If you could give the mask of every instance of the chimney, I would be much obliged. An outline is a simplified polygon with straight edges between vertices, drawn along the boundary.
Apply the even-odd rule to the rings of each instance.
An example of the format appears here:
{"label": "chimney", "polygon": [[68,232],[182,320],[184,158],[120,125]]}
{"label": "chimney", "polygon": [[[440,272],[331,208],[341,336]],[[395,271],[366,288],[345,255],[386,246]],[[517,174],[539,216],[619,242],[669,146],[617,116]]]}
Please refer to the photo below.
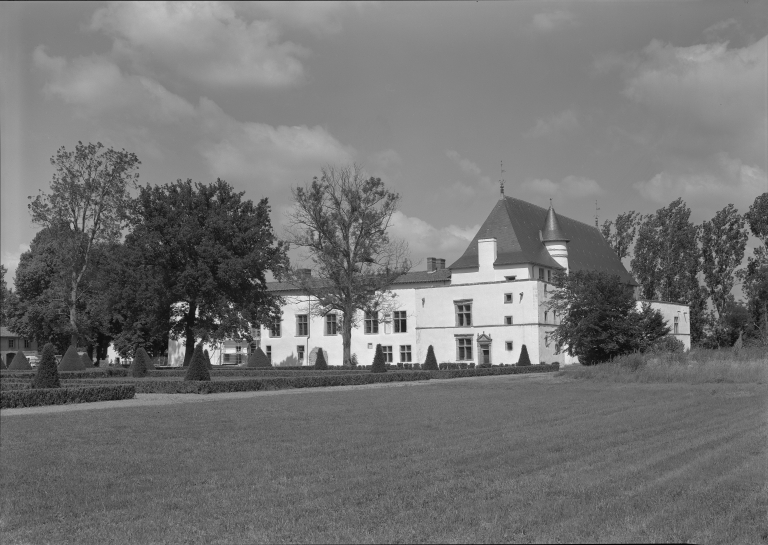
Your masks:
{"label": "chimney", "polygon": [[427,271],[430,272],[436,270],[437,260],[436,258],[432,257],[428,257],[427,260]]}
{"label": "chimney", "polygon": [[489,271],[493,272],[493,266],[497,256],[497,242],[495,238],[490,238],[488,239],[482,239],[478,240],[478,260],[479,272]]}
{"label": "chimney", "polygon": [[437,259],[437,265],[436,269],[444,269],[446,268],[445,263],[446,265],[446,262],[444,258],[441,258]]}

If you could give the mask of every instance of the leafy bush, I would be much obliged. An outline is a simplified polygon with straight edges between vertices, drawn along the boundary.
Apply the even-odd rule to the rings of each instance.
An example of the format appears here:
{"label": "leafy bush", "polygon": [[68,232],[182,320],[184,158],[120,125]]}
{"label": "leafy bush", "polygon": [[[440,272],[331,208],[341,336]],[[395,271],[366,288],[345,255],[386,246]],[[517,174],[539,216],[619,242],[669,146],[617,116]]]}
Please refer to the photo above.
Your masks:
{"label": "leafy bush", "polygon": [[133,361],[129,370],[132,377],[142,377],[147,376],[150,364],[150,359],[146,351],[142,346],[135,351]]}
{"label": "leafy bush", "polygon": [[325,358],[322,348],[318,348],[317,354],[315,362],[314,368],[318,370],[328,370],[328,365]]}
{"label": "leafy bush", "polygon": [[375,354],[372,365],[371,370],[372,373],[385,373],[387,370],[385,364],[382,348],[380,344],[377,344]]}
{"label": "leafy bush", "polygon": [[524,343],[522,346],[520,357],[516,365],[520,367],[525,366],[530,366],[531,362],[528,354],[527,347]]}
{"label": "leafy bush", "polygon": [[209,370],[203,352],[202,343],[198,343],[196,346],[184,379],[186,381],[210,381],[211,379]]}
{"label": "leafy bush", "polygon": [[54,345],[48,342],[43,349],[40,362],[35,376],[32,382],[32,388],[60,388],[60,382],[56,362]]}
{"label": "leafy bush", "polygon": [[85,369],[85,368],[75,347],[70,345],[59,363],[58,367],[59,371],[77,371]]}
{"label": "leafy bush", "polygon": [[438,370],[438,366],[433,347],[432,345],[429,345],[424,365],[424,370]]}
{"label": "leafy bush", "polygon": [[81,362],[82,362],[85,369],[86,369],[94,368],[93,362],[86,352],[80,356]]}
{"label": "leafy bush", "polygon": [[131,399],[135,397],[136,390],[134,385],[124,384],[117,385],[100,385],[84,387],[48,389],[33,389],[4,391],[0,399],[0,408],[10,408],[77,403]]}
{"label": "leafy bush", "polygon": [[651,353],[681,353],[685,351],[685,344],[681,341],[673,336],[665,335],[656,340],[649,345],[648,350]]}
{"label": "leafy bush", "polygon": [[269,359],[264,352],[259,346],[257,349],[250,353],[245,367],[248,368],[271,368],[273,367]]}
{"label": "leafy bush", "polygon": [[8,367],[8,370],[31,370],[32,368],[28,360],[24,354],[20,349],[14,357],[11,363]]}
{"label": "leafy bush", "polygon": [[204,356],[207,368],[211,370],[213,366],[211,362],[210,355],[207,349],[205,349],[204,352]]}

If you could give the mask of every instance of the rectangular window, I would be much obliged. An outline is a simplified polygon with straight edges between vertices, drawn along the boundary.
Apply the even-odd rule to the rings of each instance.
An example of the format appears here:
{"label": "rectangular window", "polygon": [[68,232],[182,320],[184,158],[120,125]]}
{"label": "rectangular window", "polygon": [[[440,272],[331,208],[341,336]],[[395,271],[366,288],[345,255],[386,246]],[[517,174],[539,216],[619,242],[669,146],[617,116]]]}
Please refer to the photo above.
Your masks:
{"label": "rectangular window", "polygon": [[13,339],[8,339],[8,347],[9,349],[13,349],[15,346],[15,340]]}
{"label": "rectangular window", "polygon": [[508,281],[512,281],[516,280],[516,276],[512,275],[514,276],[505,276],[505,280]]}
{"label": "rectangular window", "polygon": [[31,344],[30,340],[26,339],[24,339],[24,347],[25,349],[29,349]]}
{"label": "rectangular window", "polygon": [[538,270],[539,274],[539,279],[543,281],[545,278],[545,273],[544,269],[540,267]]}
{"label": "rectangular window", "polygon": [[513,342],[511,341],[506,341],[505,344],[506,351],[513,351]]}
{"label": "rectangular window", "polygon": [[325,335],[338,335],[338,329],[337,314],[327,314],[325,318],[326,318],[326,326]]}
{"label": "rectangular window", "polygon": [[281,337],[281,319],[276,317],[270,324],[269,329],[269,333],[270,337]]}
{"label": "rectangular window", "polygon": [[472,337],[456,337],[457,347],[457,360],[462,361],[473,360],[472,351]]}
{"label": "rectangular window", "polygon": [[674,334],[678,334],[679,317],[674,317]]}
{"label": "rectangular window", "polygon": [[544,323],[547,323],[548,317],[548,311],[544,311]]}
{"label": "rectangular window", "polygon": [[551,270],[547,270],[547,282],[551,282]]}
{"label": "rectangular window", "polygon": [[456,325],[461,327],[472,326],[471,310],[472,302],[455,302],[456,310]]}
{"label": "rectangular window", "polygon": [[388,346],[382,346],[382,351],[384,358],[385,363],[392,363],[393,361],[393,355],[392,346],[390,345]]}
{"label": "rectangular window", "polygon": [[394,311],[394,333],[403,333],[407,332],[407,320],[405,311]]}
{"label": "rectangular window", "polygon": [[266,355],[270,363],[272,363],[272,349],[271,345],[267,345],[266,348]]}
{"label": "rectangular window", "polygon": [[304,364],[305,347],[302,345],[297,345],[297,358],[299,366]]}
{"label": "rectangular window", "polygon": [[296,315],[296,336],[308,336],[309,331],[309,327],[308,314]]}
{"label": "rectangular window", "polygon": [[512,325],[513,323],[513,317],[511,316],[505,316],[504,321],[505,325]]}
{"label": "rectangular window", "polygon": [[364,322],[364,332],[367,334],[379,334],[379,329],[378,312],[366,312]]}
{"label": "rectangular window", "polygon": [[513,294],[511,293],[505,293],[504,296],[504,302],[505,304],[509,304],[513,303]]}
{"label": "rectangular window", "polygon": [[242,346],[237,344],[235,348],[237,353],[240,353],[242,350]]}
{"label": "rectangular window", "polygon": [[411,363],[411,345],[400,345],[400,362],[405,363]]}

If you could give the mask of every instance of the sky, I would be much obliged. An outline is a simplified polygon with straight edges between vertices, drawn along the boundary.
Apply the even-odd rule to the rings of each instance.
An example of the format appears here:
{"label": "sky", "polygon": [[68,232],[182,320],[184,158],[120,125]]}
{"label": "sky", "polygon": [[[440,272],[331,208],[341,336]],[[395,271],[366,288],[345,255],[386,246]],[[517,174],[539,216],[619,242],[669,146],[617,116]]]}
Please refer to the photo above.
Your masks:
{"label": "sky", "polygon": [[765,1],[717,2],[520,2],[330,2],[192,3],[2,2],[0,10],[0,255],[12,281],[18,261],[39,228],[30,221],[27,197],[48,190],[54,170],[49,160],[61,146],[72,151],[78,142],[98,142],[139,155],[141,184],[165,184],[188,178],[205,184],[223,178],[252,201],[269,198],[275,232],[282,237],[294,187],[310,183],[323,166],[356,163],[402,196],[390,233],[408,242],[415,270],[424,270],[427,256],[456,261],[499,198],[499,179],[505,179],[505,194],[545,207],[551,200],[558,213],[591,224],[633,210],[647,215],[681,196],[692,210],[692,221],[700,223],[731,202],[743,213],[768,186],[768,13]]}

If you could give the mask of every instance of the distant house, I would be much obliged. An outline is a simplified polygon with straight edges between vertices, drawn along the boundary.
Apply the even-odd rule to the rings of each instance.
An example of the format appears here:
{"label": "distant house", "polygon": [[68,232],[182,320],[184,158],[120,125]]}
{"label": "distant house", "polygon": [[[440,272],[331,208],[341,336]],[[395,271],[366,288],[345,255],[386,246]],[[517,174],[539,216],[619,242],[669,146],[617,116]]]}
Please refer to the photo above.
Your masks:
{"label": "distant house", "polygon": [[[371,364],[376,344],[381,344],[387,363],[424,363],[429,345],[433,345],[437,361],[483,364],[515,364],[524,344],[532,362],[570,364],[579,361],[557,351],[549,336],[561,319],[546,304],[552,289],[553,274],[558,271],[603,271],[617,276],[637,294],[639,286],[597,228],[556,213],[551,205],[549,210],[512,197],[501,197],[461,257],[446,268],[444,258],[427,258],[427,271],[410,272],[398,278],[390,288],[396,295],[397,308],[387,315],[358,312],[359,327],[352,330],[352,351],[360,364]],[[253,331],[254,342],[250,346],[244,341],[228,341],[213,364],[243,361],[245,354],[260,346],[274,365],[309,365],[318,348],[323,349],[330,365],[342,363],[341,313],[333,311],[321,317],[312,315],[313,299],[293,284],[273,282],[268,284],[268,291],[285,299],[281,319]],[[649,300],[652,307],[660,310],[673,335],[690,348],[689,308],[685,305]],[[169,360],[179,366],[183,360],[184,349],[181,341],[169,341]]]}
{"label": "distant house", "polygon": [[36,341],[24,338],[14,333],[7,328],[0,326],[0,357],[7,367],[12,361],[18,351],[22,350],[28,358],[36,359],[38,352],[38,346]]}

